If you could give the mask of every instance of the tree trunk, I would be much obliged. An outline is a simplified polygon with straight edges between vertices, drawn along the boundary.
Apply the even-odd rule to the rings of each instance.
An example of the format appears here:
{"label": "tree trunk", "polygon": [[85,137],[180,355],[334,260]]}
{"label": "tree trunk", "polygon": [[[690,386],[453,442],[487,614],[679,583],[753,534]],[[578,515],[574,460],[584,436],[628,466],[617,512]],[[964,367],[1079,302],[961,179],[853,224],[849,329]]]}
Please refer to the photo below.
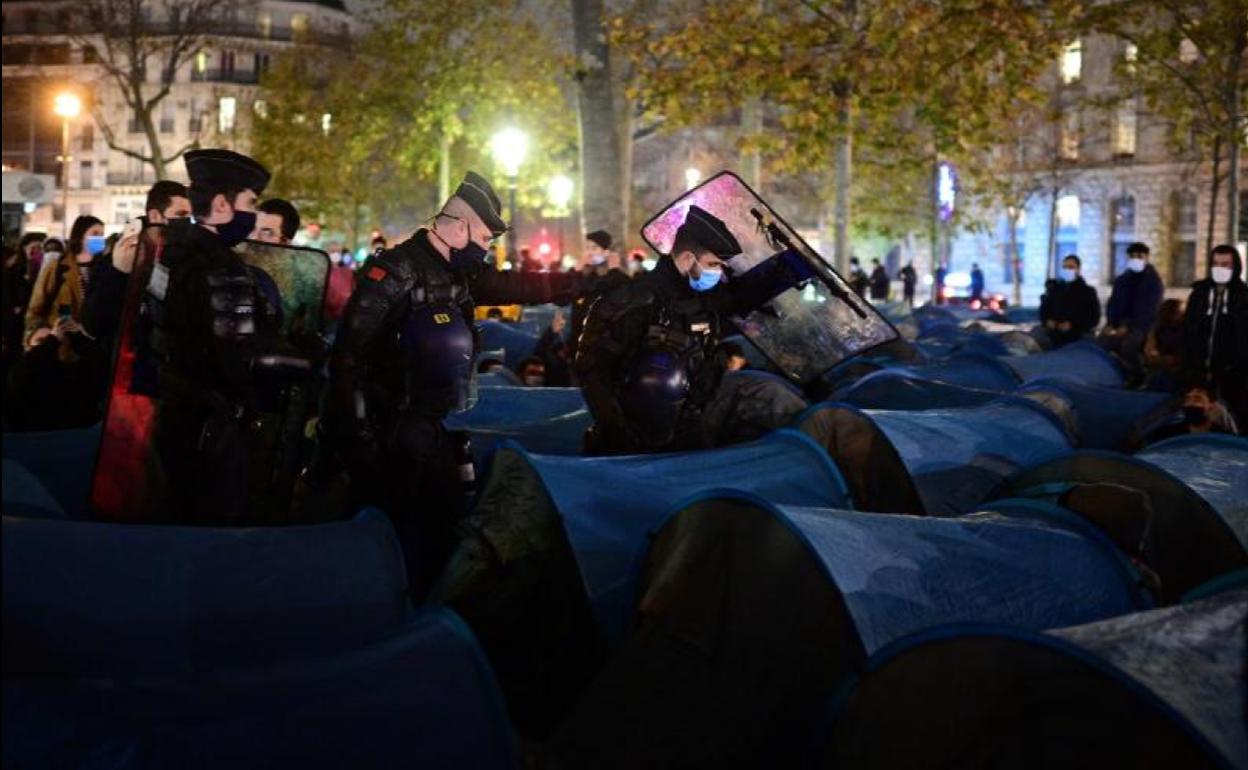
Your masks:
{"label": "tree trunk", "polygon": [[619,117],[619,127],[618,136],[620,159],[619,168],[620,200],[621,222],[619,226],[619,251],[622,260],[627,258],[626,249],[637,243],[631,230],[632,196],[632,177],[634,114],[635,104],[624,95],[624,84],[621,80],[615,84],[615,98],[616,113]]}
{"label": "tree trunk", "polygon": [[582,203],[583,230],[605,229],[617,238],[623,238],[626,219],[624,210],[619,125],[608,44],[604,27],[604,0],[571,0],[578,67],[578,116],[582,181],[580,188]]}
{"label": "tree trunk", "polygon": [[1206,245],[1205,254],[1210,254],[1214,245],[1216,212],[1218,208],[1220,185],[1221,181],[1220,175],[1221,156],[1223,137],[1215,137],[1213,151],[1210,208],[1208,215]]}
{"label": "tree trunk", "polygon": [[[1228,174],[1226,234],[1226,243],[1235,244],[1239,241],[1239,194],[1240,164],[1242,153],[1243,136],[1242,87],[1240,74],[1242,70],[1245,53],[1248,46],[1245,36],[1248,31],[1241,22],[1234,32],[1235,44],[1231,53],[1228,82],[1227,97],[1228,116],[1227,135],[1229,169]],[[1242,22],[1242,14],[1236,20]]]}
{"label": "tree trunk", "polygon": [[850,232],[853,141],[852,108],[847,88],[843,88],[840,97],[840,106],[837,113],[838,132],[836,154],[835,198],[835,221],[834,260],[837,267],[844,275],[848,275],[851,255]]}
{"label": "tree trunk", "polygon": [[1013,284],[1012,295],[1012,303],[1016,308],[1022,305],[1022,278],[1020,261],[1018,257],[1018,222],[1021,212],[1021,208],[1015,208],[1009,219],[1009,253],[1008,257]]}
{"label": "tree trunk", "polygon": [[1049,198],[1050,202],[1046,254],[1046,280],[1052,280],[1055,276],[1056,250],[1057,220],[1057,204],[1060,188],[1055,185],[1051,188]]}
{"label": "tree trunk", "polygon": [[929,186],[929,200],[928,237],[930,245],[930,264],[929,268],[933,277],[933,281],[930,295],[931,303],[936,304],[937,286],[934,279],[936,270],[942,265],[942,256],[940,248],[940,235],[939,200],[938,193],[939,165],[933,154],[932,174]]}
{"label": "tree trunk", "polygon": [[[742,136],[756,136],[762,132],[763,114],[762,105],[759,98],[752,96],[746,100],[742,107],[740,128]],[[759,152],[754,148],[742,154],[741,163],[742,173],[745,180],[757,193],[762,194],[761,177],[761,161]]]}
{"label": "tree trunk", "polygon": [[145,105],[141,83],[133,83],[132,87],[131,96],[133,100],[131,107],[145,135],[150,151],[149,162],[153,169],[156,181],[166,178],[166,164],[158,133],[152,118],[152,110]]}

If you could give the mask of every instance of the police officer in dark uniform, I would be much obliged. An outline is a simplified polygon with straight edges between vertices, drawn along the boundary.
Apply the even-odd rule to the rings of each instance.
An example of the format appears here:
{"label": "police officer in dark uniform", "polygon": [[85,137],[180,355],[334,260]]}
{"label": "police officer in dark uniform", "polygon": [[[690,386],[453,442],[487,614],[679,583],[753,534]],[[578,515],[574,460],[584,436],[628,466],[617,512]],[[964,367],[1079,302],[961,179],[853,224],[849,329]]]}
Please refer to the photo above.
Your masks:
{"label": "police officer in dark uniform", "polygon": [[413,595],[419,596],[439,572],[453,544],[453,527],[464,502],[464,471],[472,470],[465,437],[448,433],[441,422],[447,414],[471,406],[475,354],[480,350],[474,324],[474,303],[491,305],[530,304],[570,300],[580,280],[572,274],[501,272],[486,261],[488,245],[508,229],[500,215],[501,203],[488,181],[470,172],[428,227],[420,229],[409,240],[374,255],[359,269],[357,287],[346,306],[330,358],[330,378],[317,461],[305,477],[314,490],[340,469],[349,475],[352,504],[382,504],[395,524],[406,554]]}
{"label": "police officer in dark uniform", "polygon": [[575,362],[582,390],[595,422],[585,438],[587,454],[622,454],[687,450],[705,447],[711,443],[701,425],[701,411],[714,395],[726,368],[720,340],[729,330],[730,316],[747,314],[814,273],[798,252],[782,251],[747,272],[726,281],[723,262],[741,253],[740,244],[721,220],[693,204],[674,238],[671,254],[662,256],[655,269],[599,298],[589,311]]}
{"label": "police officer in dark uniform", "polygon": [[146,291],[144,312],[151,318],[149,347],[157,363],[160,403],[155,419],[151,501],[156,513],[195,523],[236,524],[264,522],[276,512],[259,510],[271,480],[265,459],[257,451],[273,392],[286,377],[307,377],[313,364],[280,342],[276,310],[266,302],[245,262],[232,248],[247,238],[255,223],[254,203],[269,181],[269,172],[253,159],[228,150],[210,149],[187,152],[184,159],[190,179],[189,194],[195,222],[171,226],[161,261],[155,265]]}

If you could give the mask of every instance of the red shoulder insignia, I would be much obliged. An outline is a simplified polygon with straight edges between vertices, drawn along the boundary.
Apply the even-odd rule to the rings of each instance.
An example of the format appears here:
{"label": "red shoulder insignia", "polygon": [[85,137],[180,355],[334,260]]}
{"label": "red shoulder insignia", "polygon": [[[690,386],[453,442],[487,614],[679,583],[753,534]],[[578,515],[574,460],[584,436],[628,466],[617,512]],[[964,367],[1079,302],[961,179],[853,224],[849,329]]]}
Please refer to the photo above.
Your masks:
{"label": "red shoulder insignia", "polygon": [[381,281],[387,276],[387,272],[383,267],[376,265],[372,265],[366,272],[366,278],[375,281]]}

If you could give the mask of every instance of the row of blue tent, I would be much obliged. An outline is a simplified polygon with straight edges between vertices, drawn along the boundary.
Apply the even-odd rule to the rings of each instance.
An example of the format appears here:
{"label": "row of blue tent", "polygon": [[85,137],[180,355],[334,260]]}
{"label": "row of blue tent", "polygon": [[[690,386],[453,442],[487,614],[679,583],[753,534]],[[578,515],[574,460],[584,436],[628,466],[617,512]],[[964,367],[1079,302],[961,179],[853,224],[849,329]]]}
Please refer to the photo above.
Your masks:
{"label": "row of blue tent", "polygon": [[[404,568],[387,521],[374,511],[340,524],[235,531],[83,522],[93,434],[4,437],[4,760],[12,766],[352,766],[509,767],[518,761],[512,730],[543,743],[539,764],[566,767],[952,765],[977,751],[1003,765],[1048,766],[1110,752],[1156,752],[1176,766],[1248,767],[1248,741],[1241,717],[1243,649],[1229,642],[1248,617],[1248,441],[1225,437],[1187,437],[1126,454],[1080,439],[1080,426],[1115,388],[1098,349],[993,358],[1014,380],[948,382],[966,370],[928,356],[923,363],[879,360],[832,401],[792,414],[785,427],[745,444],[677,456],[575,458],[587,414],[576,390],[484,387],[476,409],[458,418],[491,470],[430,608],[407,606]],[[975,403],[855,403],[854,389],[893,380]],[[1080,502],[1117,499],[1127,489],[1125,525]],[[1139,662],[1173,641],[1177,623],[1184,641],[1164,665]],[[1063,388],[1093,389],[1082,407]],[[1079,740],[1043,739],[1083,725]],[[1022,685],[1044,696],[1016,703]],[[1124,736],[1146,725],[1143,737],[1123,747]]]}

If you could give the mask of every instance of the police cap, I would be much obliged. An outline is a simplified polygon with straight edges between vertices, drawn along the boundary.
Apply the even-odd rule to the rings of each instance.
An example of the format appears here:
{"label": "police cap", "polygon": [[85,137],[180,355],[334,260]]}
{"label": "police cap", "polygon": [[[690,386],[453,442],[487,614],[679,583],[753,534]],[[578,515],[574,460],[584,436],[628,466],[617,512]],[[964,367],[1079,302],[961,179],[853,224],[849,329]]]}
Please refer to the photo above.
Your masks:
{"label": "police cap", "polygon": [[211,188],[237,186],[254,191],[257,195],[262,193],[269,181],[271,176],[269,171],[250,157],[226,149],[204,149],[188,151],[185,155],[184,160],[192,187]]}
{"label": "police cap", "polygon": [[741,254],[742,250],[738,242],[723,221],[696,205],[691,205],[687,212],[685,221],[676,232],[674,242],[679,243],[687,240],[696,242],[719,258],[726,260]]}
{"label": "police cap", "polygon": [[502,235],[509,228],[501,216],[501,201],[488,181],[478,174],[470,170],[455,191],[454,196],[464,200],[480,218],[495,237]]}

